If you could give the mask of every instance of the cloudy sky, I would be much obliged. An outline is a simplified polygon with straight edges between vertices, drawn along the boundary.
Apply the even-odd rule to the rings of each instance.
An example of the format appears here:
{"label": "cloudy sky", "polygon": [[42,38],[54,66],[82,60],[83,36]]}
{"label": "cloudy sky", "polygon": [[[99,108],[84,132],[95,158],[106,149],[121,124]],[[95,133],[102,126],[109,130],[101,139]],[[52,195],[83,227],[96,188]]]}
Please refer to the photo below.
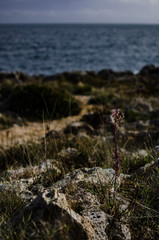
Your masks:
{"label": "cloudy sky", "polygon": [[159,24],[159,0],[0,0],[0,23],[66,23],[117,23],[155,23]]}

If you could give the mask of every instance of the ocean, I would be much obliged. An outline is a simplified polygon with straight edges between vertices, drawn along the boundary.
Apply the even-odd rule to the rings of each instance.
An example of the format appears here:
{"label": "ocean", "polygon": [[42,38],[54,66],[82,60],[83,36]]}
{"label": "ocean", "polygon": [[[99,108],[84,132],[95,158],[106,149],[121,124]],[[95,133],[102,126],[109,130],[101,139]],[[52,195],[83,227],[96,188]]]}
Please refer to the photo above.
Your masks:
{"label": "ocean", "polygon": [[143,25],[109,24],[4,24],[0,26],[0,72],[10,72],[21,71],[31,75],[40,75],[38,74],[50,75],[66,71],[91,70],[99,71],[102,69],[111,69],[115,71],[121,71],[130,70],[136,74],[144,65],[153,64],[157,66],[159,65],[159,25]]}

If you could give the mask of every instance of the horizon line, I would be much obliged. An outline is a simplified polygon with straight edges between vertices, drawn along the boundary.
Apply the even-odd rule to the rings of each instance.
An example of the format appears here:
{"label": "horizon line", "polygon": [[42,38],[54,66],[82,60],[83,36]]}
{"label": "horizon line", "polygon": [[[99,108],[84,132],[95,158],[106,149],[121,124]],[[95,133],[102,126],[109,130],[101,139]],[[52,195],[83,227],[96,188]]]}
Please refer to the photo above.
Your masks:
{"label": "horizon line", "polygon": [[75,24],[80,25],[80,24],[83,25],[96,25],[94,24],[98,25],[102,24],[103,25],[159,25],[159,23],[138,23],[140,22],[135,23],[127,22],[128,23],[124,22],[120,22],[122,23],[116,22],[118,23],[109,22],[105,23],[107,22],[5,22],[3,23],[4,22],[0,23],[0,25],[8,25],[6,24],[12,25],[16,24],[20,25],[29,24],[27,25],[38,24],[42,25],[51,24],[60,24],[58,25],[63,24],[63,25],[65,24],[72,25],[70,24],[77,25]]}

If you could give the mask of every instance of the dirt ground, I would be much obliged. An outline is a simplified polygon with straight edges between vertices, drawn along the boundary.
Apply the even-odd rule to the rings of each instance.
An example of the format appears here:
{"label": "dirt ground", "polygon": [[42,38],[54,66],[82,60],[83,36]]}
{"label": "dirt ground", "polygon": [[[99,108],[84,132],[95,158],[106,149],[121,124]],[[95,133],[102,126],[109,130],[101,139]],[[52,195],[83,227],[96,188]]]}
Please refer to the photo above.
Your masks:
{"label": "dirt ground", "polygon": [[13,145],[17,143],[23,143],[29,140],[37,141],[43,137],[44,137],[46,133],[52,130],[58,130],[56,131],[62,130],[69,124],[75,121],[79,121],[81,118],[81,116],[89,111],[93,108],[93,107],[94,106],[86,104],[88,103],[89,96],[74,96],[81,102],[82,106],[82,110],[80,114],[76,116],[71,116],[58,120],[39,122],[27,122],[27,125],[20,126],[16,124],[12,127],[8,129],[2,130],[0,132],[0,146],[4,148],[4,147],[8,147]]}

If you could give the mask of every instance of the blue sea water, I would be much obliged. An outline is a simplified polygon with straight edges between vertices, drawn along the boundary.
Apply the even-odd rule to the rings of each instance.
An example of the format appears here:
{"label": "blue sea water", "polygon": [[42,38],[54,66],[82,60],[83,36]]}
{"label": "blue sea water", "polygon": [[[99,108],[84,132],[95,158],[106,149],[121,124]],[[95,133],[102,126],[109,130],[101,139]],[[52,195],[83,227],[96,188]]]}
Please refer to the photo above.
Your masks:
{"label": "blue sea water", "polygon": [[0,72],[5,72],[22,71],[31,75],[35,75],[40,74],[49,75],[66,71],[83,70],[93,70],[98,71],[102,69],[111,69],[115,71],[119,71],[130,70],[137,73],[144,65],[150,64],[159,65],[159,25],[141,25],[95,24],[15,24],[5,25],[0,24]]}

